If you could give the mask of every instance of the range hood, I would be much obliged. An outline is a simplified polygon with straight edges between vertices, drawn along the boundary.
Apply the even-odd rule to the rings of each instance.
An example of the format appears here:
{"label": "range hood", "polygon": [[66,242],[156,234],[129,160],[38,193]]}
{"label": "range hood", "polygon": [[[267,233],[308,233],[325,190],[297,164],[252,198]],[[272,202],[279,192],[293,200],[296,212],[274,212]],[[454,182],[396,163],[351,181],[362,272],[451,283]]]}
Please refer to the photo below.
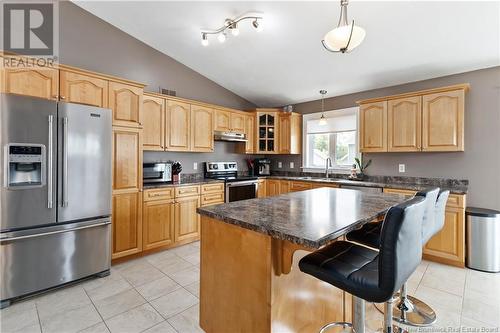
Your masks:
{"label": "range hood", "polygon": [[219,141],[224,141],[241,142],[245,142],[247,141],[246,136],[245,134],[233,132],[219,131],[214,131],[214,140]]}

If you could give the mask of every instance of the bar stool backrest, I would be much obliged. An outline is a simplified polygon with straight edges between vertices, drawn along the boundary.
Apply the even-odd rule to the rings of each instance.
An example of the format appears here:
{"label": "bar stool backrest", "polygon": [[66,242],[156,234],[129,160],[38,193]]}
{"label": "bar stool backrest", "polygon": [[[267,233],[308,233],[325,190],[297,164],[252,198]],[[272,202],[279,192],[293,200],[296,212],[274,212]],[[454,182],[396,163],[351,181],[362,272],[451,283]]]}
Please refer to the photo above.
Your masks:
{"label": "bar stool backrest", "polygon": [[416,192],[415,196],[425,197],[425,209],[422,224],[422,244],[424,244],[434,235],[435,231],[435,216],[436,218],[435,208],[440,189],[438,188],[432,188],[432,189]]}
{"label": "bar stool backrest", "polygon": [[418,266],[422,258],[422,223],[425,207],[425,199],[417,196],[401,204],[391,207],[386,215],[382,226],[378,268],[379,280],[379,288],[388,293],[388,297],[401,288]]}
{"label": "bar stool backrest", "polygon": [[437,233],[443,228],[445,219],[445,212],[446,204],[450,193],[447,189],[446,191],[442,191],[439,195],[435,206],[435,217],[433,235]]}

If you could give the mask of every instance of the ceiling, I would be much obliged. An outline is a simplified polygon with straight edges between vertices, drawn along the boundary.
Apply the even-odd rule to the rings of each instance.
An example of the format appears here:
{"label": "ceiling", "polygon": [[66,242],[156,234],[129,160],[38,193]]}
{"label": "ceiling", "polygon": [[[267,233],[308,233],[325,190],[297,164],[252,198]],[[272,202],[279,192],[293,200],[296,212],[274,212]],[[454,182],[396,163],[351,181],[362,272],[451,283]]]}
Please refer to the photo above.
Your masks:
{"label": "ceiling", "polygon": [[[349,19],[366,29],[366,38],[360,46],[349,54],[330,53],[324,50],[320,42],[325,33],[337,24],[340,10],[339,1],[320,2],[304,1],[287,2],[281,1],[221,1],[184,2],[158,1],[74,1],[81,7],[259,106],[276,106],[320,99],[319,89],[328,89],[327,97],[335,96],[500,65],[500,2],[435,2],[405,1],[393,2],[371,1],[351,1],[348,8]],[[200,28],[215,29],[221,26],[226,18],[233,18],[250,11],[265,12],[265,31],[257,32],[252,29],[250,20],[240,23],[240,35],[220,44],[213,36],[208,47],[203,47],[200,42]]]}

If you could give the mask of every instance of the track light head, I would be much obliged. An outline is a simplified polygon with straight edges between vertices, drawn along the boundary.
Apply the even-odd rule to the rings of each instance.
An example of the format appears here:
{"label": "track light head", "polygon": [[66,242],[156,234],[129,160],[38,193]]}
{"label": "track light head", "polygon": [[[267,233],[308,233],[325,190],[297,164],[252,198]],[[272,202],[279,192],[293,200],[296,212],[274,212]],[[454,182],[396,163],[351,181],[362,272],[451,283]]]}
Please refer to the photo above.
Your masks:
{"label": "track light head", "polygon": [[202,33],[202,39],[201,44],[204,46],[208,46],[209,44],[208,37],[206,33]]}
{"label": "track light head", "polygon": [[223,32],[219,34],[217,38],[220,43],[224,43],[226,39],[226,34],[227,33]]}
{"label": "track light head", "polygon": [[255,31],[259,32],[263,30],[263,26],[262,21],[258,22],[260,21],[256,18],[252,23],[252,26],[257,30]]}

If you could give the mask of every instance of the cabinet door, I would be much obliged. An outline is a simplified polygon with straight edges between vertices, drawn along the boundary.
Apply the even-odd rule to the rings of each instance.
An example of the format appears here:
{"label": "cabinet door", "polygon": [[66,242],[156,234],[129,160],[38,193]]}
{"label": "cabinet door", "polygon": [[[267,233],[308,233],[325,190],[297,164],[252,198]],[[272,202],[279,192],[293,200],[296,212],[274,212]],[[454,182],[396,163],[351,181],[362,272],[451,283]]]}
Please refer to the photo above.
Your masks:
{"label": "cabinet door", "polygon": [[193,196],[189,197],[180,198],[176,199],[175,208],[175,242],[195,240],[199,238],[200,232],[200,217],[196,210],[200,205],[200,196]]}
{"label": "cabinet door", "polygon": [[113,234],[112,257],[113,259],[137,253],[142,251],[142,193],[137,191],[136,192],[124,193],[113,195],[113,209],[112,216]]}
{"label": "cabinet door", "polygon": [[245,153],[251,154],[255,152],[255,117],[256,116],[252,115],[250,116],[246,116],[246,126],[245,133],[247,137],[247,141],[245,145]]}
{"label": "cabinet door", "polygon": [[263,198],[267,196],[267,182],[266,180],[262,180],[258,182],[258,185],[257,198]]}
{"label": "cabinet door", "polygon": [[360,107],[360,152],[387,152],[387,101],[368,104],[362,104]]}
{"label": "cabinet door", "polygon": [[195,105],[191,105],[191,151],[200,152],[212,152],[214,149],[214,133],[213,129],[214,117],[214,113],[213,109]]}
{"label": "cabinet door", "polygon": [[279,120],[279,133],[278,150],[280,154],[290,154],[290,147],[291,141],[290,143],[291,135],[291,114],[280,114],[278,118]]}
{"label": "cabinet door", "polygon": [[109,100],[108,107],[112,109],[113,115],[113,126],[140,127],[142,122],[143,89],[138,87],[112,81],[109,84]]}
{"label": "cabinet door", "polygon": [[465,262],[465,249],[464,242],[465,228],[464,217],[465,213],[463,208],[447,207],[445,214],[445,222],[442,230],[437,234],[431,238],[424,248],[424,255],[430,255],[434,260],[463,267]]}
{"label": "cabinet door", "polygon": [[230,131],[231,127],[231,117],[230,112],[227,111],[217,110],[215,112],[215,130],[218,131]]}
{"label": "cabinet door", "polygon": [[174,240],[174,200],[160,200],[156,201],[143,202],[143,249],[146,250],[172,244]]}
{"label": "cabinet door", "polygon": [[60,73],[60,99],[69,102],[89,105],[106,108],[108,104],[108,81],[106,80],[82,74],[61,70]]}
{"label": "cabinet door", "polygon": [[280,193],[280,180],[267,179],[266,181],[267,185],[266,187],[267,191],[266,192],[267,196],[272,196],[279,195]]}
{"label": "cabinet door", "polygon": [[141,133],[140,129],[113,127],[113,190],[137,190],[141,189],[142,179],[142,160],[141,137]]}
{"label": "cabinet door", "polygon": [[56,69],[11,69],[6,68],[1,69],[2,77],[2,81],[0,85],[2,88],[2,92],[37,97],[39,98],[56,100],[58,99],[59,83],[59,71]]}
{"label": "cabinet door", "polygon": [[144,96],[143,101],[143,150],[162,151],[164,150],[165,134],[165,104],[164,99],[150,96]]}
{"label": "cabinet door", "polygon": [[241,133],[245,133],[245,116],[246,115],[234,112],[230,114],[230,130],[234,132]]}
{"label": "cabinet door", "polygon": [[421,96],[416,96],[414,97],[404,98],[388,101],[388,151],[395,152],[402,152],[421,151]]}
{"label": "cabinet door", "polygon": [[278,141],[279,129],[277,124],[278,122],[278,112],[258,112],[257,115],[256,133],[257,137],[257,149],[256,153],[262,154],[277,153],[278,151]]}
{"label": "cabinet door", "polygon": [[285,194],[290,192],[290,182],[288,181],[282,180],[280,181],[279,190],[279,194]]}
{"label": "cabinet door", "polygon": [[451,91],[426,95],[423,96],[423,110],[422,141],[423,151],[464,151],[464,90]]}
{"label": "cabinet door", "polygon": [[166,125],[168,130],[167,150],[176,151],[190,151],[190,138],[191,108],[190,104],[169,100],[167,102],[168,111],[167,109],[167,121]]}

